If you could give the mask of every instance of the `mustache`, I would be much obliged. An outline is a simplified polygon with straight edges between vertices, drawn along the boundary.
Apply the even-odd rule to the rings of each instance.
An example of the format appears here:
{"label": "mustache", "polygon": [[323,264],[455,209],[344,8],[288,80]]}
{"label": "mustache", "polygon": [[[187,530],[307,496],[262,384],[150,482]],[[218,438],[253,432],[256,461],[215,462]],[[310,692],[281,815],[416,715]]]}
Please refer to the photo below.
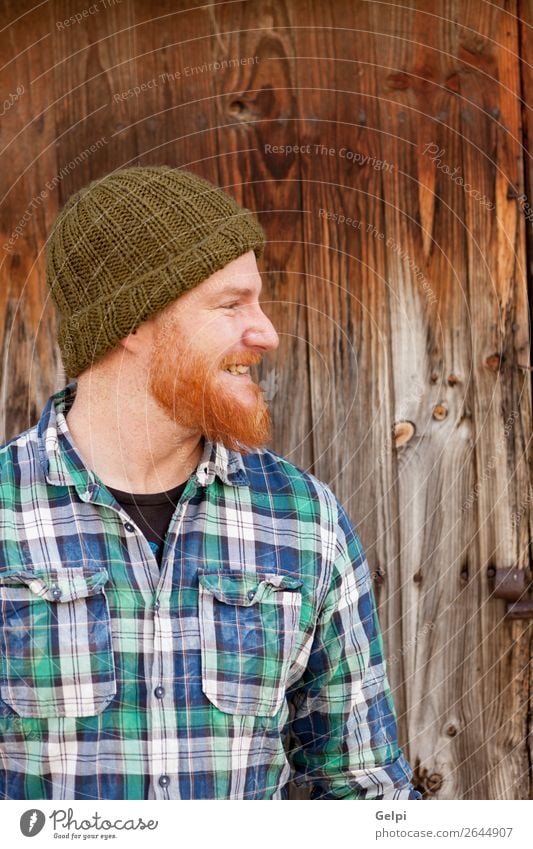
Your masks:
{"label": "mustache", "polygon": [[262,359],[262,355],[254,352],[244,352],[240,353],[234,353],[226,356],[219,362],[219,367],[223,369],[228,367],[228,366],[241,364],[249,366],[261,364]]}

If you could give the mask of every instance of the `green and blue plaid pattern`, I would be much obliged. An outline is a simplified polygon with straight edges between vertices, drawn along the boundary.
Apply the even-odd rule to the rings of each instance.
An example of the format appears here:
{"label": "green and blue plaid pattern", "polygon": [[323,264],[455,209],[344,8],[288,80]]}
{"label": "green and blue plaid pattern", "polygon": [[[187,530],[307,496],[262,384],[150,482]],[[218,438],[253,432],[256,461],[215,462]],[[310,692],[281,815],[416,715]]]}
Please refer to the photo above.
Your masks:
{"label": "green and blue plaid pattern", "polygon": [[160,569],[147,540],[98,477],[83,464],[70,435],[65,416],[74,399],[77,385],[73,382],[50,398],[37,425],[0,448],[0,797],[6,799],[285,799],[289,780],[311,786],[314,799],[417,799],[407,762],[398,747],[396,725],[368,565],[357,534],[329,488],[270,451],[241,455],[207,441],[201,462],[188,482],[169,526]]}

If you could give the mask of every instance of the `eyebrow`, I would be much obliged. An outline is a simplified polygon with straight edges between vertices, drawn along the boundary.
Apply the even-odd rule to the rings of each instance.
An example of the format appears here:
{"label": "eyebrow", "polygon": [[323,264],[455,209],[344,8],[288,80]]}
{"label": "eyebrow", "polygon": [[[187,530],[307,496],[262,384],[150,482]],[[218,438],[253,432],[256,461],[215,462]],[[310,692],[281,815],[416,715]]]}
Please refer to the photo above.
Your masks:
{"label": "eyebrow", "polygon": [[236,296],[240,297],[245,296],[249,296],[255,294],[254,290],[248,287],[242,287],[234,286],[220,292],[215,295],[215,299],[223,299]]}

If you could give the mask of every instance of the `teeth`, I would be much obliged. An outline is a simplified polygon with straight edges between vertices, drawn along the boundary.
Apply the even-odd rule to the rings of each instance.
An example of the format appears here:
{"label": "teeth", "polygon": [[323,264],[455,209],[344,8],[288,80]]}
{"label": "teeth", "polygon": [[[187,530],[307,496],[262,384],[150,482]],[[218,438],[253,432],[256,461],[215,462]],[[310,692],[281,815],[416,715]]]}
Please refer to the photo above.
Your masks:
{"label": "teeth", "polygon": [[232,365],[227,367],[227,371],[233,374],[244,374],[249,372],[249,366],[239,364],[237,365]]}

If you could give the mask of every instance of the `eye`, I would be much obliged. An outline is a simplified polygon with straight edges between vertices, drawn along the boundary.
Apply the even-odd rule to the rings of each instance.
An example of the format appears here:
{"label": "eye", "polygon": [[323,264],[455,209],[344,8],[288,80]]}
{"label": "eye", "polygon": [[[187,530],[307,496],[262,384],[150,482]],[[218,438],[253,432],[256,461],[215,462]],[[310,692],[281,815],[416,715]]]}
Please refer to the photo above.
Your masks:
{"label": "eye", "polygon": [[224,309],[234,309],[240,306],[240,302],[233,302],[228,304],[227,304],[222,307]]}

